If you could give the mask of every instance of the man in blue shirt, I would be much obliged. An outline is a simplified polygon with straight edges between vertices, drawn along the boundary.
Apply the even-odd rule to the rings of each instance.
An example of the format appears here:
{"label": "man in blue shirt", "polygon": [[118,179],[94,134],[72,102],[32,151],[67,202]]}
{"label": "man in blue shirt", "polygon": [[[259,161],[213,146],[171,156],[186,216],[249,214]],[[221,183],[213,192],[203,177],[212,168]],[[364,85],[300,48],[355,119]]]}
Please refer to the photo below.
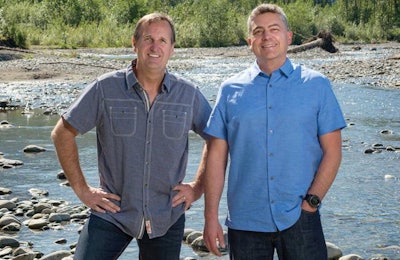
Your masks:
{"label": "man in blue shirt", "polygon": [[[145,16],[137,23],[132,41],[137,56],[127,68],[103,75],[86,87],[76,102],[64,113],[52,132],[52,136],[60,163],[75,193],[83,203],[93,210],[80,235],[75,254],[74,259],[83,260],[117,259],[128,245],[132,239],[136,238],[139,248],[139,260],[178,260],[183,237],[185,218],[184,212],[189,208],[192,202],[200,198],[203,192],[203,180],[205,151],[195,180],[190,183],[183,183],[187,167],[189,131],[193,131],[206,139],[203,131],[212,110],[207,100],[193,84],[166,71],[167,62],[174,52],[175,32],[171,19],[166,15],[154,13]],[[92,187],[86,181],[79,162],[78,150],[75,139],[78,134],[83,134],[96,127],[100,188]]]}
{"label": "man in blue shirt", "polygon": [[228,228],[229,251],[231,259],[247,259],[252,260],[273,259],[275,249],[280,259],[291,260],[320,260],[327,259],[327,251],[319,214],[318,207],[335,179],[341,160],[341,130],[346,124],[328,79],[318,72],[293,64],[287,57],[287,51],[292,39],[292,34],[289,30],[286,16],[280,7],[270,4],[262,4],[253,10],[248,21],[249,34],[248,43],[256,58],[255,63],[245,70],[222,83],[215,106],[204,132],[212,136],[209,143],[205,182],[205,217],[204,238],[209,251],[220,256],[219,247],[226,246],[222,228],[218,220],[218,210],[224,184],[229,154],[230,162],[227,189],[228,215],[226,221]]}

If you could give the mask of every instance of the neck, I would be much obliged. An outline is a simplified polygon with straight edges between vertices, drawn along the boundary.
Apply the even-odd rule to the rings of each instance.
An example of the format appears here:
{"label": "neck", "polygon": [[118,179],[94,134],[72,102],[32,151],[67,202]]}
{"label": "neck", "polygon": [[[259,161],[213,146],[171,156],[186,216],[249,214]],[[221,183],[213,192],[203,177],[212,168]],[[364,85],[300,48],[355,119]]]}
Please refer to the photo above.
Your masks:
{"label": "neck", "polygon": [[133,70],[138,81],[145,90],[149,92],[159,92],[164,77],[164,73],[150,73],[144,70],[142,71],[140,68],[134,67]]}
{"label": "neck", "polygon": [[284,60],[273,60],[271,59],[267,60],[257,59],[257,63],[261,71],[265,72],[267,75],[271,76],[272,73],[276,70],[282,67],[286,61],[286,57]]}

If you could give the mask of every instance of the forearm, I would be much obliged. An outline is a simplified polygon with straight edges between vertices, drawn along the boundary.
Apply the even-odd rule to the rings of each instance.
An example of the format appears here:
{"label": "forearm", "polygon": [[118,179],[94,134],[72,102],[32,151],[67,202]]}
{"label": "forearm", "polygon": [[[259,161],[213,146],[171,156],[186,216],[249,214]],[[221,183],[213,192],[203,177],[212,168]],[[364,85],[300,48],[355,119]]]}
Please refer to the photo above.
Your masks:
{"label": "forearm", "polygon": [[341,143],[341,139],[340,130],[338,130],[325,136],[321,138],[321,143],[323,151],[323,157],[313,182],[309,189],[308,193],[318,195],[322,200],[332,185],[337,175],[340,165],[342,156]]}
{"label": "forearm", "polygon": [[206,162],[208,153],[207,149],[207,145],[205,144],[203,148],[202,157],[195,177],[191,185],[195,193],[195,198],[196,200],[199,199],[204,192],[204,182],[206,167]]}
{"label": "forearm", "polygon": [[222,140],[212,139],[214,140],[210,143],[206,167],[205,182],[205,210],[204,212],[206,221],[211,220],[209,221],[218,220],[218,215],[219,205],[223,190],[224,186],[225,178],[225,173],[227,162],[228,152],[227,148],[227,144]]}
{"label": "forearm", "polygon": [[78,148],[75,139],[77,132],[67,128],[71,127],[66,125],[67,123],[61,119],[57,124],[53,131],[51,135],[56,151],[59,162],[68,180],[71,187],[79,197],[79,194],[81,190],[88,187],[80,166]]}

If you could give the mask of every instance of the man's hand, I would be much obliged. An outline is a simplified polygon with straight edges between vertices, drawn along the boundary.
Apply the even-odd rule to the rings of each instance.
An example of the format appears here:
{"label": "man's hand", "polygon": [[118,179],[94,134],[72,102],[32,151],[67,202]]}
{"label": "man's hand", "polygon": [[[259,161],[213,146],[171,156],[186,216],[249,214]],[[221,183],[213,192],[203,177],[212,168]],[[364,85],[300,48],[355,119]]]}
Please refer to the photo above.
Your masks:
{"label": "man's hand", "polygon": [[175,207],[183,203],[185,203],[185,210],[188,210],[191,206],[192,203],[200,198],[202,194],[202,192],[197,191],[197,190],[194,183],[184,183],[177,185],[173,190],[179,192],[173,197],[172,206],[173,207]]}
{"label": "man's hand", "polygon": [[222,227],[218,220],[216,221],[208,221],[206,220],[204,229],[203,234],[204,241],[206,246],[210,252],[218,256],[222,255],[219,249],[224,248],[226,248],[225,240]]}
{"label": "man's hand", "polygon": [[87,206],[93,210],[97,212],[104,213],[109,212],[116,213],[120,211],[120,207],[118,206],[113,202],[110,200],[120,201],[121,199],[119,196],[111,193],[108,193],[98,188],[94,188],[89,186],[85,189],[78,193],[77,194],[80,200]]}

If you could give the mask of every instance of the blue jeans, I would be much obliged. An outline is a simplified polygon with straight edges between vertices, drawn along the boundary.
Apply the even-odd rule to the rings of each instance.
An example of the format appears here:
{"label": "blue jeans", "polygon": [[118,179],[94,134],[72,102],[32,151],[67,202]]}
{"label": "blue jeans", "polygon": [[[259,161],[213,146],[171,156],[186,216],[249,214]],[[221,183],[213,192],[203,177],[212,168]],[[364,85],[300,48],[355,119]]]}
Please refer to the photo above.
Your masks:
{"label": "blue jeans", "polygon": [[254,232],[229,229],[228,234],[230,260],[273,260],[275,249],[280,260],[327,260],[327,249],[320,219],[319,211],[314,213],[302,211],[300,218],[293,226],[283,231],[270,233],[264,232]]}
{"label": "blue jeans", "polygon": [[[120,230],[117,226],[92,214],[82,230],[78,242],[73,259],[82,260],[106,260],[117,259],[122,254],[133,238]],[[137,239],[137,243],[139,247],[139,260],[157,260],[161,259],[172,260],[178,260],[180,256],[180,253],[184,230],[185,220],[185,215],[183,214],[173,226],[168,231],[164,236],[152,239],[150,239],[145,231],[142,239]]]}

